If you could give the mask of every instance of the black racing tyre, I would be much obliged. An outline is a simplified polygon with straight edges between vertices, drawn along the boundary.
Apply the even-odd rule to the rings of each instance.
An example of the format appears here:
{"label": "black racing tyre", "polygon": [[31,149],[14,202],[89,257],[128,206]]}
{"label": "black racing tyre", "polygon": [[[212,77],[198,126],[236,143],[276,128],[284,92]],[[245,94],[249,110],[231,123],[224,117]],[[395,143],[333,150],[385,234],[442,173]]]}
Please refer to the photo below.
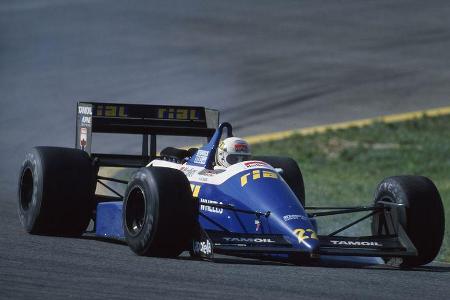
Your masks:
{"label": "black racing tyre", "polygon": [[82,235],[89,223],[94,207],[94,201],[96,169],[87,153],[81,150],[55,147],[35,147],[27,154],[20,171],[18,195],[18,213],[22,224],[26,231],[33,234],[64,236],[78,236]]}
{"label": "black racing tyre", "polygon": [[[440,195],[435,185],[430,179],[420,176],[393,176],[385,179],[378,185],[375,196],[375,205],[380,201],[385,201],[404,204],[405,206],[391,209],[394,221],[402,225],[410,239],[418,251],[418,256],[403,258],[402,267],[413,267],[428,264],[436,257],[439,251],[443,240],[445,223],[444,210]],[[372,221],[372,232],[374,235],[378,234],[379,215],[375,215]]]}
{"label": "black racing tyre", "polygon": [[306,202],[305,197],[305,190],[303,178],[302,174],[299,167],[297,163],[294,159],[288,157],[266,156],[256,156],[252,159],[265,162],[269,164],[275,168],[280,168],[284,171],[281,174],[282,177],[286,182],[297,197],[304,208]]}
{"label": "black racing tyre", "polygon": [[198,205],[193,197],[189,182],[184,174],[178,170],[159,167],[142,168],[134,174],[127,188],[123,208],[123,228],[127,244],[136,254],[146,256],[175,257],[185,250],[188,250],[193,237],[194,230],[198,217]]}

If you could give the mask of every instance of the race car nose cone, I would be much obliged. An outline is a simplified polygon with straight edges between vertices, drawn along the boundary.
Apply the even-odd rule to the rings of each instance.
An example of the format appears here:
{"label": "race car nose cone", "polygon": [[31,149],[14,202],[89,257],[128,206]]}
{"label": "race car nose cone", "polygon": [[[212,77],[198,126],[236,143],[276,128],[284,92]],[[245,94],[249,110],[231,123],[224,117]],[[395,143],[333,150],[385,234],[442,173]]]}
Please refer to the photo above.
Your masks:
{"label": "race car nose cone", "polygon": [[310,239],[302,241],[302,244],[312,252],[314,252],[318,249],[319,245],[319,240],[317,239]]}
{"label": "race car nose cone", "polygon": [[295,229],[293,232],[296,237],[297,238],[300,245],[306,247],[309,251],[313,251],[317,249],[319,245],[319,241],[318,237],[316,233],[313,229],[305,229],[299,228],[301,229]]}

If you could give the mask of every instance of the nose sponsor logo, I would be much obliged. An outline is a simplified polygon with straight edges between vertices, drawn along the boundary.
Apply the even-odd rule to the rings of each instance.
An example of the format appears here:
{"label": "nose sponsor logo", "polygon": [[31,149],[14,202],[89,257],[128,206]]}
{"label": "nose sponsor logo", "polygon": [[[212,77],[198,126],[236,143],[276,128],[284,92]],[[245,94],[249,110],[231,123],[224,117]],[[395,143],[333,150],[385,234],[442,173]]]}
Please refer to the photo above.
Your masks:
{"label": "nose sponsor logo", "polygon": [[278,177],[277,173],[271,171],[265,170],[252,170],[254,171],[244,174],[246,175],[241,176],[241,186],[243,187],[251,180],[255,181],[260,179],[261,178],[268,178],[277,179]]}
{"label": "nose sponsor logo", "polygon": [[233,242],[252,243],[275,243],[275,241],[270,238],[255,238],[251,237],[247,238],[241,237],[224,237],[223,240],[225,240],[227,242]]}
{"label": "nose sponsor logo", "polygon": [[384,245],[376,241],[353,241],[349,240],[347,241],[341,240],[343,241],[335,240],[330,240],[330,242],[334,245],[354,246],[372,246],[381,247]]}

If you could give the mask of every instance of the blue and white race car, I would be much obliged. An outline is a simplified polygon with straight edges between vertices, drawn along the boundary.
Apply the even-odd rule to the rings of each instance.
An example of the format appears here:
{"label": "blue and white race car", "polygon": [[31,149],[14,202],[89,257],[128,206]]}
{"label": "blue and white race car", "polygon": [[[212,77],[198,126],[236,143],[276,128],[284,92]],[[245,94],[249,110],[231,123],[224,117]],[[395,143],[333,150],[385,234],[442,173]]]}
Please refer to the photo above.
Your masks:
{"label": "blue and white race car", "polygon": [[[49,147],[35,147],[27,155],[20,172],[18,209],[21,222],[28,233],[79,237],[85,232],[90,222],[94,221],[95,234],[100,237],[123,239],[137,255],[175,257],[188,250],[194,258],[213,259],[215,253],[266,259],[285,259],[294,263],[306,263],[318,259],[321,255],[364,256],[402,259],[401,266],[411,267],[429,263],[435,258],[441,247],[444,231],[444,212],[439,192],[429,179],[421,176],[396,176],[387,178],[378,185],[373,205],[353,207],[306,207],[302,174],[296,162],[289,158],[268,156],[254,157],[222,167],[216,165],[216,155],[222,139],[233,137],[232,126],[228,123],[218,124],[218,111],[197,107],[139,105],[85,102],[77,104],[77,121],[76,149]],[[141,134],[143,138],[142,155],[123,155],[91,153],[93,133]],[[201,147],[187,150],[169,147],[156,154],[156,135],[195,136],[208,138],[208,143]],[[328,235],[319,235],[316,218],[340,214],[350,214],[356,212],[368,212],[365,216],[338,228]],[[98,175],[99,168],[112,166],[136,168],[136,172],[127,181]],[[339,233],[368,218],[372,219],[370,236],[344,236]],[[98,183],[114,193],[115,197],[95,195]],[[116,182],[127,186],[123,196],[107,183]]]}

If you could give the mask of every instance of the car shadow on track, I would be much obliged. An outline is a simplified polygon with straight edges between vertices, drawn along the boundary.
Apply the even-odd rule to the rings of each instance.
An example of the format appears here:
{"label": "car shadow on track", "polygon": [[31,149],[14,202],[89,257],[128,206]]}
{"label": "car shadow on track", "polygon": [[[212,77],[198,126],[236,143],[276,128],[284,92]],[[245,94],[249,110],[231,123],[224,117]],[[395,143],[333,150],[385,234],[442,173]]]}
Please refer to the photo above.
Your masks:
{"label": "car shadow on track", "polygon": [[429,265],[411,268],[404,268],[397,265],[382,264],[374,265],[364,265],[356,264],[348,263],[350,264],[340,263],[319,263],[313,267],[331,268],[335,268],[358,269],[369,269],[373,270],[392,271],[406,271],[423,272],[442,273],[446,273],[450,272],[450,266],[443,266]]}
{"label": "car shadow on track", "polygon": [[84,235],[80,237],[80,239],[89,240],[93,240],[102,242],[107,243],[123,245],[127,246],[127,242],[126,244],[125,240],[113,239],[109,239],[92,235],[88,233],[89,234],[84,234]]}
{"label": "car shadow on track", "polygon": [[[354,263],[335,261],[304,263],[306,264],[296,264],[283,260],[267,260],[248,258],[232,257],[220,255],[219,257],[215,257],[211,262],[221,264],[262,265],[286,267],[296,267],[303,268],[301,267],[320,268],[335,268],[358,269],[385,270],[383,271],[412,271],[440,273],[445,273],[450,272],[450,264],[429,265],[413,268],[402,268],[398,266],[383,264],[370,264]],[[188,260],[198,260],[187,256],[182,256],[177,259]]]}
{"label": "car shadow on track", "polygon": [[[250,258],[230,257],[226,257],[221,255],[220,257],[215,257],[213,260],[209,261],[205,261],[206,263],[208,262],[220,264],[230,264],[251,265],[260,265],[281,266],[287,266],[292,265],[292,264],[285,262],[274,261],[266,260],[262,260]],[[177,259],[190,260],[199,260],[188,256],[181,256]]]}
{"label": "car shadow on track", "polygon": [[[258,265],[263,265],[291,267],[329,268],[335,268],[358,269],[366,269],[388,271],[408,271],[421,272],[444,273],[450,272],[450,264],[429,265],[412,268],[402,268],[398,266],[385,264],[367,264],[343,262],[316,262],[301,264],[294,264],[287,261],[279,261],[263,260],[244,258],[222,257],[215,258],[212,262],[222,264],[235,264]],[[193,258],[185,257],[183,259],[190,260]]]}

